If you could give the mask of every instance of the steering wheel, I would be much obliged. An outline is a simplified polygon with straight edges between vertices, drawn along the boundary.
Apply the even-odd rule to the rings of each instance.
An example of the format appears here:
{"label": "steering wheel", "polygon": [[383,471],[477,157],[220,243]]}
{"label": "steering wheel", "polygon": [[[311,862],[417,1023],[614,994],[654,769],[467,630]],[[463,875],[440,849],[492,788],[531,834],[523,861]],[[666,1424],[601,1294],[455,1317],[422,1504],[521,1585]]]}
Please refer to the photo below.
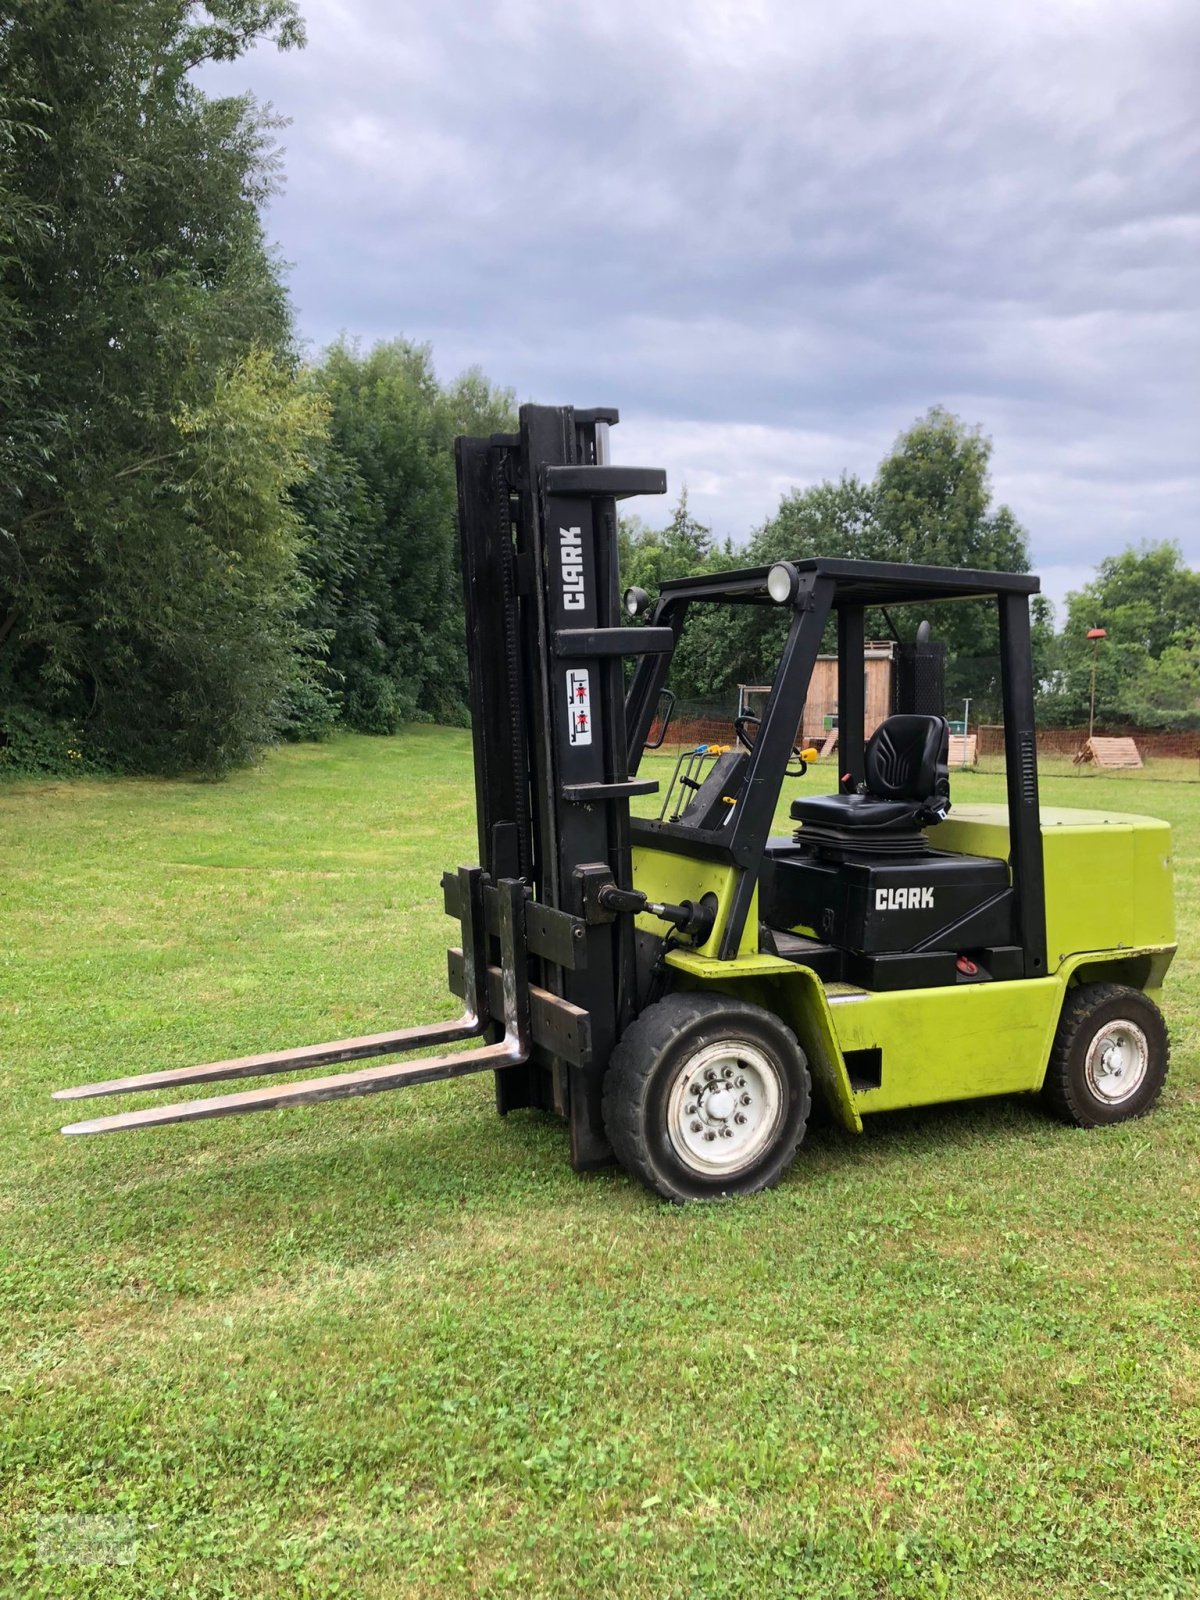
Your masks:
{"label": "steering wheel", "polygon": [[[738,742],[748,752],[752,752],[755,746],[761,721],[760,717],[748,714],[735,717],[733,725]],[[800,777],[806,775],[808,764],[799,746],[793,745],[792,757],[799,765],[793,769],[790,765],[785,768],[785,777]],[[753,730],[748,726],[753,723]]]}

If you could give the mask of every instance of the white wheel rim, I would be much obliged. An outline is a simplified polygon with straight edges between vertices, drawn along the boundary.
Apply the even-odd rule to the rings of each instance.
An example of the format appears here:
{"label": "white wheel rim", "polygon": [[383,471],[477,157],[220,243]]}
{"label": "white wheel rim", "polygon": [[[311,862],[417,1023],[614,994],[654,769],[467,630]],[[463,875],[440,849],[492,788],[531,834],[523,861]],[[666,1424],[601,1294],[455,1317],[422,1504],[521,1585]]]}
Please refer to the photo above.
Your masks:
{"label": "white wheel rim", "polygon": [[782,1073],[765,1051],[747,1041],[729,1039],[703,1047],[682,1064],[671,1087],[667,1109],[667,1131],[676,1156],[698,1175],[731,1177],[751,1167],[771,1145],[783,1118],[785,1095]]}
{"label": "white wheel rim", "polygon": [[1109,1105],[1118,1105],[1130,1099],[1142,1085],[1148,1072],[1150,1051],[1146,1035],[1136,1023],[1121,1018],[1106,1024],[1090,1042],[1085,1063],[1085,1074],[1088,1087],[1098,1100]]}

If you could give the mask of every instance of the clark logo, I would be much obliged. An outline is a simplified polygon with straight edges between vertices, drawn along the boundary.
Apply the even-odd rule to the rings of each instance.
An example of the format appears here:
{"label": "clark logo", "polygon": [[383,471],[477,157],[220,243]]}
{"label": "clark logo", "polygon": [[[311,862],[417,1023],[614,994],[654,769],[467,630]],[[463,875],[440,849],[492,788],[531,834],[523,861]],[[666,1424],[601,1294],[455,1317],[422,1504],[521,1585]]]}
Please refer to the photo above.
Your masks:
{"label": "clark logo", "polygon": [[875,910],[899,910],[932,909],[934,905],[934,891],[932,887],[911,886],[907,887],[877,889],[875,899]]}
{"label": "clark logo", "polygon": [[570,610],[584,610],[585,600],[581,531],[579,527],[560,528],[560,551],[564,608]]}

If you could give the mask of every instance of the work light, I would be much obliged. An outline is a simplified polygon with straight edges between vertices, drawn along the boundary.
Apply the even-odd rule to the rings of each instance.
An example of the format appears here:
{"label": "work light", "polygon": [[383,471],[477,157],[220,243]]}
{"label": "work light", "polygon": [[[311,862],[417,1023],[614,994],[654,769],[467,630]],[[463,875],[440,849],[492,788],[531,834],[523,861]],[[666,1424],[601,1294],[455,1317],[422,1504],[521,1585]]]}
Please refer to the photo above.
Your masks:
{"label": "work light", "polygon": [[767,590],[770,598],[777,604],[785,604],[794,599],[799,583],[799,575],[793,563],[784,561],[777,563],[770,568],[767,578]]}

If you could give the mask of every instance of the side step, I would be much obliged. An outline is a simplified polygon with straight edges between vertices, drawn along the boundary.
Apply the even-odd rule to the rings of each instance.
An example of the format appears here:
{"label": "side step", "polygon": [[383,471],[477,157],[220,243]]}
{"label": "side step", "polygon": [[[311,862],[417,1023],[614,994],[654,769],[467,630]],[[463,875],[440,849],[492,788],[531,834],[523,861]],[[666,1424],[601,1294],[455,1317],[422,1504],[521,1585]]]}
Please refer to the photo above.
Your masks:
{"label": "side step", "polygon": [[769,928],[763,930],[760,947],[773,952],[781,958],[809,968],[824,982],[841,981],[846,954],[840,949],[787,930]]}
{"label": "side step", "polygon": [[232,1059],[193,1067],[133,1076],[56,1091],[52,1098],[63,1100],[147,1091],[184,1085],[284,1073],[304,1066],[397,1054],[479,1036],[494,1022],[503,1022],[504,1038],[498,1042],[450,1055],[376,1067],[273,1087],[144,1109],[70,1124],[61,1130],[67,1135],[112,1132],[359,1096],[404,1086],[525,1063],[531,1054],[530,1001],[524,921],[526,892],[520,880],[503,880],[496,888],[502,982],[501,1007],[493,1010],[486,957],[483,872],[477,868],[460,868],[458,906],[463,936],[461,963],[465,1012],[460,1020]]}

